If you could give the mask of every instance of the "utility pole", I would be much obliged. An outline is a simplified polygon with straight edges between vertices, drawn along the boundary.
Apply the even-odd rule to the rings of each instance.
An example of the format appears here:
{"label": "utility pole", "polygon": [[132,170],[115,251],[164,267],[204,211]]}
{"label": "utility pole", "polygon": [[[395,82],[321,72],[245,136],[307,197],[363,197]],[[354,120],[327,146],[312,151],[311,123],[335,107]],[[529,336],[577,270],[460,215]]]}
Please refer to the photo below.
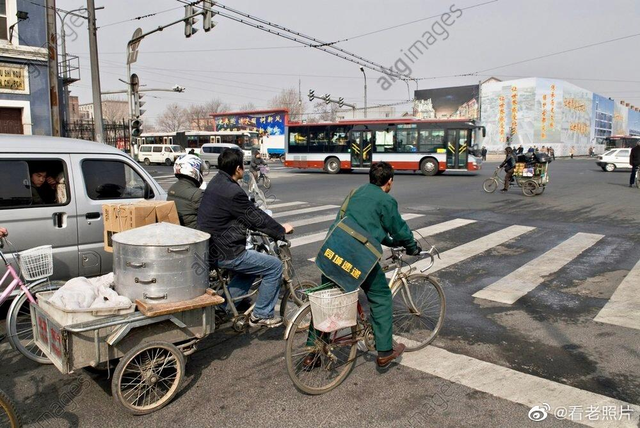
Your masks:
{"label": "utility pole", "polygon": [[57,45],[56,14],[56,5],[55,0],[46,0],[46,15],[47,29],[48,51],[48,69],[50,97],[52,135],[57,137],[61,136],[60,105],[58,78]]}
{"label": "utility pole", "polygon": [[90,52],[91,72],[92,90],[94,113],[94,123],[95,137],[98,142],[104,143],[103,119],[102,110],[101,93],[99,69],[97,37],[97,31],[94,0],[87,0],[89,41]]}
{"label": "utility pole", "polygon": [[367,80],[365,71],[364,67],[361,66],[360,69],[363,74],[364,78],[364,118],[367,118]]}

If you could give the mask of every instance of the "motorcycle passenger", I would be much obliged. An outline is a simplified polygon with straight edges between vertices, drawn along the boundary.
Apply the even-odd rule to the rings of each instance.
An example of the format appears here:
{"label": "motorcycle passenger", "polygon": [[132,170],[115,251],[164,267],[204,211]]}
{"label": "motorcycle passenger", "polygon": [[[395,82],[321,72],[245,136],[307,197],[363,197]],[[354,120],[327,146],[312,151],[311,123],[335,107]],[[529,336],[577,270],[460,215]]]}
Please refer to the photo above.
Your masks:
{"label": "motorcycle passenger", "polygon": [[244,172],[243,153],[237,150],[227,149],[220,154],[218,161],[218,174],[212,179],[204,193],[198,215],[198,229],[211,234],[209,257],[210,263],[233,272],[233,277],[229,285],[229,291],[233,299],[247,294],[255,279],[261,275],[262,280],[253,312],[248,320],[251,326],[277,327],[282,324],[282,317],[276,315],[274,310],[278,297],[282,280],[283,264],[278,258],[246,248],[247,229],[263,232],[275,240],[284,240],[285,234],[293,232],[293,227],[289,224],[280,225],[277,221],[253,204],[237,182],[243,178]]}
{"label": "motorcycle passenger", "polygon": [[182,156],[175,161],[174,166],[174,174],[179,180],[171,186],[168,191],[167,200],[175,202],[181,226],[187,227],[195,229],[197,225],[198,210],[202,200],[203,192],[200,188],[203,181],[203,163],[201,159],[193,155],[188,154]]}
{"label": "motorcycle passenger", "polygon": [[260,166],[267,166],[267,162],[263,159],[260,152],[259,151],[255,151],[252,158],[250,165],[250,170],[254,177],[256,181],[257,182],[259,175],[260,170]]}
{"label": "motorcycle passenger", "polygon": [[516,164],[516,158],[513,153],[513,149],[511,147],[507,147],[505,150],[506,157],[504,161],[498,166],[505,169],[504,188],[500,191],[504,193],[508,191],[510,183],[512,179]]}

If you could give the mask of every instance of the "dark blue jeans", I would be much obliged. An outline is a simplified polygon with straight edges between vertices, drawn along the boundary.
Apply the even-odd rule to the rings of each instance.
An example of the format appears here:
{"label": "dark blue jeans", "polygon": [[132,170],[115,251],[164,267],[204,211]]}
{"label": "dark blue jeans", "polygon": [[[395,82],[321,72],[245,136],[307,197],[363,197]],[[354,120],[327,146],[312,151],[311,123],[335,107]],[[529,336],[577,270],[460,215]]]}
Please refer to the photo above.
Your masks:
{"label": "dark blue jeans", "polygon": [[255,307],[252,313],[258,318],[272,318],[274,315],[274,310],[279,294],[282,278],[283,264],[278,258],[252,250],[247,250],[233,260],[220,260],[216,262],[218,266],[232,271],[233,275],[232,279],[229,285],[229,291],[232,297],[235,298],[247,294],[256,277],[261,276],[262,280],[259,289]]}
{"label": "dark blue jeans", "polygon": [[630,185],[634,185],[637,172],[639,168],[639,166],[635,165],[637,166],[632,166],[632,170],[630,178]]}

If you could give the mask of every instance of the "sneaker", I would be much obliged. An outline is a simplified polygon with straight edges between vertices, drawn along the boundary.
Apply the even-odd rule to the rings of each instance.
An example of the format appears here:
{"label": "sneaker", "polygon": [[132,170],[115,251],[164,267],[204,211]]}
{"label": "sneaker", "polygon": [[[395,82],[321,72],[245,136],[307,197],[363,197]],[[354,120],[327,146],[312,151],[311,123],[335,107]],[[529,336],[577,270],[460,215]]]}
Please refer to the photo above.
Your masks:
{"label": "sneaker", "polygon": [[281,326],[283,323],[283,318],[276,315],[270,318],[260,318],[256,317],[252,314],[250,317],[249,322],[250,326],[255,327],[262,327],[273,328]]}

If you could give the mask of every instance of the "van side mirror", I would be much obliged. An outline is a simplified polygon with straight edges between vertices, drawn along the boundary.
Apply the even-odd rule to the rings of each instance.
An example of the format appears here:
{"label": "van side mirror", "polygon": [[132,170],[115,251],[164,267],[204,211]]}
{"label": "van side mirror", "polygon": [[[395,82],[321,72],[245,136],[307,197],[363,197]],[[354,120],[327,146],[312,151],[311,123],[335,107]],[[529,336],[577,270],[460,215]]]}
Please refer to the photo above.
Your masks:
{"label": "van side mirror", "polygon": [[149,183],[145,181],[144,188],[144,192],[143,197],[145,200],[152,199],[155,197],[155,193],[154,193],[152,188]]}

